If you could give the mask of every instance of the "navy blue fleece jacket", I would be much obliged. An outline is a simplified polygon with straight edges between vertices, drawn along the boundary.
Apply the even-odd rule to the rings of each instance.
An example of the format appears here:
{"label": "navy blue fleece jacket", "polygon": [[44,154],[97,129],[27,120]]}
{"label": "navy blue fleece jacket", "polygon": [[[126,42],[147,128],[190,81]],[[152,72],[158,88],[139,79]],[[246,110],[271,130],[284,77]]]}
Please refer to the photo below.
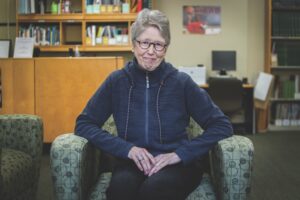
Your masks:
{"label": "navy blue fleece jacket", "polygon": [[[185,165],[199,159],[204,155],[220,140],[232,135],[232,126],[228,119],[212,101],[205,90],[201,89],[187,74],[178,71],[170,64],[163,61],[158,68],[151,72],[145,71],[139,67],[135,59],[123,68],[112,73],[99,88],[88,102],[82,113],[77,118],[75,130],[75,134],[83,137],[100,149],[117,157],[124,158],[128,158],[129,151],[133,146],[144,147],[154,156],[163,153],[175,152],[181,159]],[[189,141],[186,129],[191,116],[204,130],[203,134]],[[101,128],[112,113],[117,127],[118,136],[114,136]]]}

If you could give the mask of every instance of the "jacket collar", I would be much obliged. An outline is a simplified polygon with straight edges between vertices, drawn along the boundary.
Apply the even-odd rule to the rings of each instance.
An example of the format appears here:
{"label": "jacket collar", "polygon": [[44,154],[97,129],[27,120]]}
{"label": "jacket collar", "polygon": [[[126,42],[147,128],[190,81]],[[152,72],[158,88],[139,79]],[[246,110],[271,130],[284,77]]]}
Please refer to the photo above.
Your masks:
{"label": "jacket collar", "polygon": [[164,61],[166,60],[163,60],[160,64],[155,70],[151,71],[147,71],[141,67],[138,63],[136,58],[133,59],[133,60],[127,63],[124,69],[126,73],[129,77],[130,79],[132,84],[136,84],[140,83],[145,84],[147,74],[149,79],[150,85],[151,85],[164,82],[164,81],[169,75],[177,70],[169,64]]}

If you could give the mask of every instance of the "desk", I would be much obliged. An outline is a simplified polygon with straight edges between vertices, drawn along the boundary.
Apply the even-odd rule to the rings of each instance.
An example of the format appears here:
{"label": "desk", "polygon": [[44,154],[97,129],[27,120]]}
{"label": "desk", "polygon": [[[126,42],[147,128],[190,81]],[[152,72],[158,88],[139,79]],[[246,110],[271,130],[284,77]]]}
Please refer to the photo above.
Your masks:
{"label": "desk", "polygon": [[[254,86],[250,84],[243,84],[244,91],[243,96],[243,106],[245,121],[244,123],[234,124],[233,122],[233,125],[235,133],[254,133],[255,129],[254,120],[254,113],[253,100],[253,96]],[[207,90],[209,87],[208,83],[204,85],[200,85],[200,87]]]}

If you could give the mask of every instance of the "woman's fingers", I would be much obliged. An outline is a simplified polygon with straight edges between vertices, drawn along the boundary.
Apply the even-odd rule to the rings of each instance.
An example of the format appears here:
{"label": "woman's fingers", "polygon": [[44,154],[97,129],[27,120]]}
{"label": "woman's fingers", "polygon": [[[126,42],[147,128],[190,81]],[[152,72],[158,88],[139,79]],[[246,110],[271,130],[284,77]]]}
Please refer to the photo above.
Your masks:
{"label": "woman's fingers", "polygon": [[132,147],[130,151],[129,152],[128,157],[134,161],[138,168],[146,174],[148,174],[148,173],[152,167],[155,161],[154,158],[146,149],[138,147]]}
{"label": "woman's fingers", "polygon": [[148,174],[148,176],[150,176],[157,172],[166,166],[169,165],[175,164],[180,162],[181,160],[176,153],[169,153],[165,154],[161,154],[155,157],[155,164]]}

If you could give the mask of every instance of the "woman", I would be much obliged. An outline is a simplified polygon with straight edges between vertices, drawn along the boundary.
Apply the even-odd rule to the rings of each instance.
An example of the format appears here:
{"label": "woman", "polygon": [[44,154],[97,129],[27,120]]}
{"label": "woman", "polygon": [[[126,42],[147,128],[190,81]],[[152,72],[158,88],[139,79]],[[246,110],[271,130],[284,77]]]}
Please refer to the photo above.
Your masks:
{"label": "woman", "polygon": [[[170,36],[169,21],[161,11],[144,9],[138,15],[131,28],[134,59],[123,68],[112,73],[95,93],[77,119],[75,134],[86,138],[99,149],[116,157],[119,161],[114,168],[112,178],[107,193],[107,199],[133,200],[137,199],[166,200],[185,199],[200,183],[202,176],[201,160],[218,141],[232,135],[232,127],[228,119],[212,101],[205,91],[198,86],[189,76],[176,70],[172,65],[164,61],[167,49],[170,43]],[[191,116],[204,130],[203,134],[189,141],[186,130]],[[101,128],[112,113],[117,127],[118,137],[113,136]]]}

